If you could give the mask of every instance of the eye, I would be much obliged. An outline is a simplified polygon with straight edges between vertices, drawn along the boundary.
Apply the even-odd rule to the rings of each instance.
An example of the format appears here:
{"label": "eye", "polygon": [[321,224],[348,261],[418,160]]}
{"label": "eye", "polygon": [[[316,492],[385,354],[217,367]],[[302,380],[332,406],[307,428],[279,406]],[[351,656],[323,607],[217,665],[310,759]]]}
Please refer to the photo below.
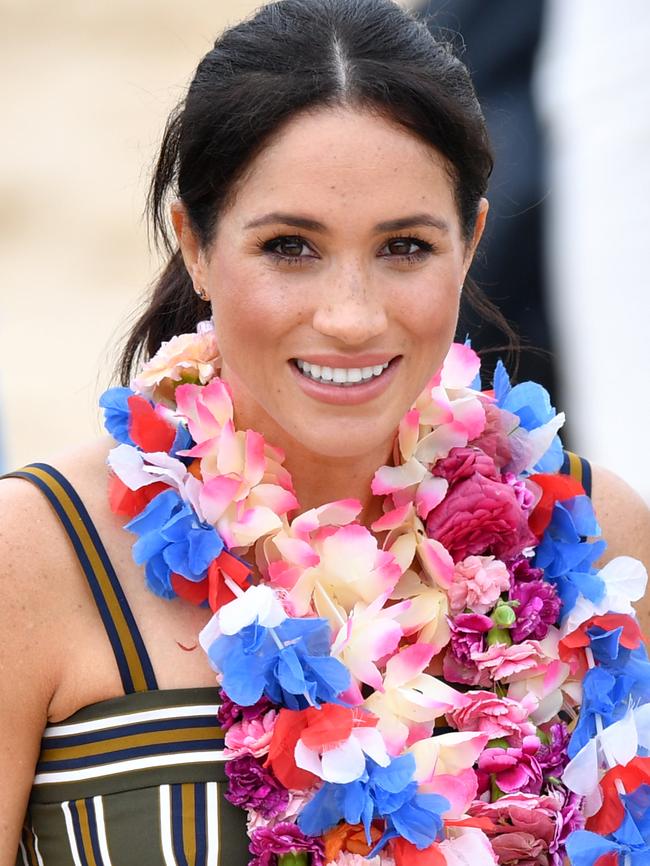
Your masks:
{"label": "eye", "polygon": [[432,244],[419,238],[407,236],[390,238],[385,244],[379,254],[380,257],[391,258],[396,258],[404,261],[413,262],[422,260],[435,249]]}
{"label": "eye", "polygon": [[265,252],[269,253],[279,260],[291,264],[302,264],[307,259],[314,258],[314,252],[305,239],[299,236],[280,236],[266,241],[259,240],[260,248]]}

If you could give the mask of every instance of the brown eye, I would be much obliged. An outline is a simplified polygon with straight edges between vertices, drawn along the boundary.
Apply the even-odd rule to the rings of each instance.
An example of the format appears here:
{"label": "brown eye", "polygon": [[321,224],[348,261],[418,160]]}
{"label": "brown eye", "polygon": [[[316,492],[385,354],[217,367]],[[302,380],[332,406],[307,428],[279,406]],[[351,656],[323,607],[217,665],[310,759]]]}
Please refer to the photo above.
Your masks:
{"label": "brown eye", "polygon": [[303,240],[298,237],[288,236],[277,240],[273,243],[273,251],[289,258],[295,258],[299,257],[303,254],[303,250],[306,246]]}
{"label": "brown eye", "polygon": [[399,238],[390,241],[386,246],[390,254],[399,256],[406,255],[410,255],[418,251],[418,247],[412,240],[405,238]]}

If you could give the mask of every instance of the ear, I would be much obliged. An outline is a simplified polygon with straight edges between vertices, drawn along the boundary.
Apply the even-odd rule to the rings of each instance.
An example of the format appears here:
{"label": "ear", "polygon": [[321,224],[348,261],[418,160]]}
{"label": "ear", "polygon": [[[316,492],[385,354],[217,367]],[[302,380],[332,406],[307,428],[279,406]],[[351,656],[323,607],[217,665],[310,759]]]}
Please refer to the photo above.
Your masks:
{"label": "ear", "polygon": [[484,231],[489,207],[488,199],[484,198],[480,199],[472,240],[468,244],[465,259],[466,270],[465,275],[471,264],[475,253]]}
{"label": "ear", "polygon": [[170,213],[172,223],[186,268],[194,284],[195,290],[205,287],[206,283],[205,263],[205,255],[196,233],[193,228],[185,206],[178,198],[171,204]]}

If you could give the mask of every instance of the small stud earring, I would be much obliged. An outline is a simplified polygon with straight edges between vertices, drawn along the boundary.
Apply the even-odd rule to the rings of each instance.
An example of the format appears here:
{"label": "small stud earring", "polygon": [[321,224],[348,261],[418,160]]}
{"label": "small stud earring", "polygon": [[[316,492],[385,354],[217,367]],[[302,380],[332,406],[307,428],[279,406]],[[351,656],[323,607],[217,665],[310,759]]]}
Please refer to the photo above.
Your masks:
{"label": "small stud earring", "polygon": [[194,290],[195,292],[199,297],[202,301],[207,302],[209,299],[209,297],[205,291],[202,287],[195,287]]}

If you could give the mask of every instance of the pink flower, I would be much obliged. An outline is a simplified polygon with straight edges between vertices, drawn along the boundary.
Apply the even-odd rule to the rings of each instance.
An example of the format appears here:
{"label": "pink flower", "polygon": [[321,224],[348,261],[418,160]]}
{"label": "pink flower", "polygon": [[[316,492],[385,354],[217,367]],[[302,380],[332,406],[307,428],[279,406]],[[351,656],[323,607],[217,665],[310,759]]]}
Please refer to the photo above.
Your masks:
{"label": "pink flower", "polygon": [[505,564],[491,556],[474,556],[468,557],[455,565],[453,580],[447,592],[452,613],[459,613],[467,607],[477,614],[487,614],[494,606],[502,592],[510,587],[510,576]]}
{"label": "pink flower", "polygon": [[484,402],[485,422],[484,430],[478,438],[471,443],[492,458],[496,466],[501,469],[511,461],[512,452],[509,440],[510,430],[507,425],[509,419],[512,419],[511,423],[513,428],[519,424],[518,418],[514,417],[508,413],[501,411],[494,403]]}
{"label": "pink flower", "polygon": [[251,755],[255,757],[261,757],[268,752],[277,713],[275,710],[270,710],[262,716],[249,720],[245,719],[232,725],[225,735],[225,744],[228,750],[229,757],[236,758],[245,755]]}
{"label": "pink flower", "polygon": [[452,448],[447,457],[438,461],[432,469],[432,474],[446,479],[450,485],[469,478],[478,473],[483,476],[496,481],[500,481],[499,474],[492,458],[479,449],[468,446]]}
{"label": "pink flower", "polygon": [[468,702],[465,706],[448,712],[447,719],[451,725],[460,731],[476,731],[485,733],[492,739],[503,737],[508,738],[512,745],[519,746],[525,737],[535,734],[536,727],[528,718],[537,705],[537,700],[530,694],[520,702],[506,697],[500,698],[488,691],[469,691],[464,696]]}
{"label": "pink flower", "polygon": [[519,792],[539,794],[542,783],[542,770],[535,756],[540,747],[539,738],[535,735],[523,737],[521,746],[504,748],[495,747],[486,749],[480,756],[478,760],[478,766],[479,770],[494,777],[496,783],[502,792],[513,793]]}
{"label": "pink flower", "polygon": [[522,510],[513,487],[477,473],[451,486],[446,498],[430,512],[426,526],[427,535],[439,541],[448,550],[456,563],[469,555],[491,553],[501,559],[516,556],[525,548],[536,543],[536,539],[529,530],[526,512]]}
{"label": "pink flower", "polygon": [[492,620],[488,617],[480,614],[459,614],[454,619],[447,617],[450,629],[450,645],[443,661],[443,675],[446,680],[477,686],[486,686],[490,684],[489,673],[480,671],[473,660],[475,655],[480,655],[485,647],[485,635],[493,626]]}
{"label": "pink flower", "polygon": [[527,640],[522,643],[509,646],[501,643],[492,644],[485,652],[472,652],[472,659],[478,670],[487,672],[492,680],[504,680],[513,679],[519,674],[525,671],[532,672],[541,672],[553,661],[546,656],[541,646],[537,641]]}
{"label": "pink flower", "polygon": [[563,866],[565,831],[579,828],[582,822],[575,814],[575,798],[569,800],[562,791],[558,790],[551,795],[539,796],[528,794],[509,794],[492,803],[475,801],[468,810],[471,816],[491,819],[495,827],[487,832],[500,863],[515,866]]}
{"label": "pink flower", "polygon": [[209,320],[198,324],[196,333],[178,335],[163,343],[154,356],[145,366],[132,383],[134,390],[157,401],[171,403],[174,398],[175,386],[182,382],[205,384],[216,375],[220,360],[213,323]]}
{"label": "pink flower", "polygon": [[537,503],[539,498],[528,485],[525,479],[519,479],[512,473],[506,473],[503,477],[504,482],[510,485],[514,491],[518,502],[523,510],[529,513]]}

